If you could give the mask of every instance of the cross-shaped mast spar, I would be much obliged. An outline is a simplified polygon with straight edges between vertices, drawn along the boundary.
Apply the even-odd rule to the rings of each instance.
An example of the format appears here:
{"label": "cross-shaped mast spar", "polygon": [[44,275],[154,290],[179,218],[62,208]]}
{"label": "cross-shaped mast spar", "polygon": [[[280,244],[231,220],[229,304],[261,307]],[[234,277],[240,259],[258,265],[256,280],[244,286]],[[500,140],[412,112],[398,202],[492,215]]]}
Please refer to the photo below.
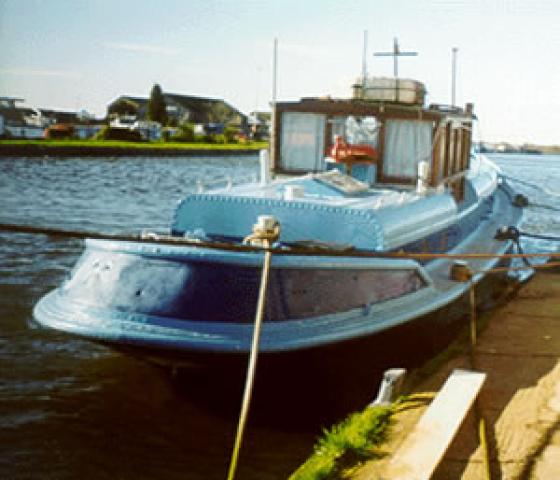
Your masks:
{"label": "cross-shaped mast spar", "polygon": [[419,54],[416,52],[402,52],[400,51],[397,38],[394,38],[394,44],[392,52],[375,52],[373,56],[392,56],[394,61],[394,77],[398,79],[398,57],[403,56],[416,56]]}

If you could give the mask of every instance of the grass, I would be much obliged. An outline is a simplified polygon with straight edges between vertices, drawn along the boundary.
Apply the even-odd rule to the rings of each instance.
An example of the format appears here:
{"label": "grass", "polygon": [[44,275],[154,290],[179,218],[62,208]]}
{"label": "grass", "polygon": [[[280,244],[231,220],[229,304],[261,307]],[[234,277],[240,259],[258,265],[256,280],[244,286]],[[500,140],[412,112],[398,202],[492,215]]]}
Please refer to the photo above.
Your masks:
{"label": "grass", "polygon": [[229,143],[202,143],[194,142],[190,143],[176,142],[137,142],[110,140],[57,140],[45,139],[29,140],[0,140],[0,146],[18,146],[35,145],[44,147],[63,148],[73,147],[100,148],[131,149],[192,150],[243,150],[252,149],[257,150],[267,148],[269,143],[265,142]]}
{"label": "grass", "polygon": [[362,461],[375,456],[376,452],[376,446],[380,445],[385,439],[392,414],[396,411],[396,404],[389,406],[370,406],[361,412],[354,413],[340,423],[325,431],[314,447],[313,455],[291,475],[289,480],[316,480],[344,478],[344,472]]}

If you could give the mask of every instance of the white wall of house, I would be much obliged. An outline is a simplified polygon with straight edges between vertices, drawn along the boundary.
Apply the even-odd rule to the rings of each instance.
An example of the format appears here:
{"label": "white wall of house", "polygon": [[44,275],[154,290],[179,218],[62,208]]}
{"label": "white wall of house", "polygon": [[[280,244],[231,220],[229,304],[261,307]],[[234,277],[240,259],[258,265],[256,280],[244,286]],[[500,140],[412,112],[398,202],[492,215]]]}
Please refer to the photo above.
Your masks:
{"label": "white wall of house", "polygon": [[35,139],[42,138],[44,133],[44,128],[36,126],[17,126],[5,125],[5,131],[11,136],[15,138]]}
{"label": "white wall of house", "polygon": [[134,125],[138,118],[134,115],[122,115],[111,119],[110,122],[110,126],[116,128],[130,128]]}
{"label": "white wall of house", "polygon": [[133,124],[132,129],[139,131],[141,135],[144,140],[157,140],[161,139],[162,135],[162,127],[159,122],[151,121],[137,121]]}

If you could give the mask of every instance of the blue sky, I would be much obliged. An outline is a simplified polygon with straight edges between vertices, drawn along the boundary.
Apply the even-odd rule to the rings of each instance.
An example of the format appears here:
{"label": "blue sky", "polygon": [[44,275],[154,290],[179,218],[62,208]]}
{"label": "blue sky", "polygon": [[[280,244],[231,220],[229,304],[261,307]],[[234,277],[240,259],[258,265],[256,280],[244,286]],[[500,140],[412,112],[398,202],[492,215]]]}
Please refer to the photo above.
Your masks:
{"label": "blue sky", "polygon": [[373,52],[391,50],[393,37],[398,37],[401,49],[418,51],[420,56],[401,60],[399,67],[400,76],[422,80],[428,88],[430,102],[449,103],[451,94],[451,47],[458,47],[457,103],[473,102],[480,121],[480,135],[485,140],[560,144],[560,3],[556,0],[374,0],[364,1],[298,0],[273,1],[223,0],[165,0],[158,2],[139,0],[0,0],[0,96],[18,96],[37,107],[78,110],[83,108],[102,117],[108,103],[121,94],[147,96],[154,82],[161,84],[163,91],[223,98],[246,113],[255,109],[266,109],[271,96],[273,38],[279,38],[278,99],[289,100],[305,96],[330,95],[340,97],[350,96],[350,84],[361,74],[363,31],[368,30],[368,73],[391,77],[393,69],[391,59],[373,57]]}

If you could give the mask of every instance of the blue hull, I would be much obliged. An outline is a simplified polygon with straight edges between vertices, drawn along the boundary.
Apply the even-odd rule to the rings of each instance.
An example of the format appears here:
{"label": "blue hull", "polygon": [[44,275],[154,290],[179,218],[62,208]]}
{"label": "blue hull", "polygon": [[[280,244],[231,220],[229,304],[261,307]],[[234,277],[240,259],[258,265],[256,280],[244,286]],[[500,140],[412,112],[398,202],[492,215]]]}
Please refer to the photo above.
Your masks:
{"label": "blue hull", "polygon": [[[231,254],[187,247],[166,247],[88,240],[88,245],[70,280],[41,300],[35,308],[34,315],[42,324],[105,342],[165,349],[219,352],[245,352],[250,348],[261,270],[262,254]],[[273,261],[267,294],[264,329],[261,346],[262,350],[271,352],[306,348],[364,334],[362,322],[369,323],[370,331],[382,328],[382,319],[372,319],[372,309],[375,305],[407,295],[417,294],[430,285],[416,262],[403,260],[397,263],[382,259],[373,259],[276,256]],[[148,251],[158,248],[157,255]]]}

